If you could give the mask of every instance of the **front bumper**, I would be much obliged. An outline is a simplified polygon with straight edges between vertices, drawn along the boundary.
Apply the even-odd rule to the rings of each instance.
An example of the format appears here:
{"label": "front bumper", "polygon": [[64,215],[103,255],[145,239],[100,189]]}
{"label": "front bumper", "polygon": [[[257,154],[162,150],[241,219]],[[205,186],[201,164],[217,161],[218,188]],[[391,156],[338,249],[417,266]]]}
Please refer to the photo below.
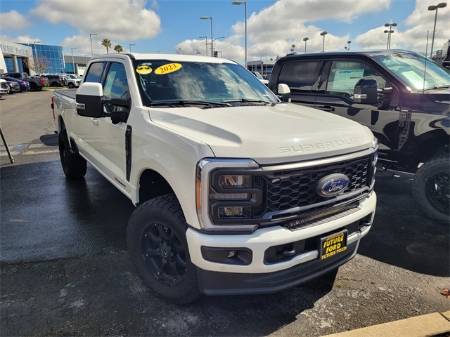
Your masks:
{"label": "front bumper", "polygon": [[[233,235],[205,234],[191,228],[187,229],[187,239],[191,261],[198,267],[200,285],[205,293],[229,293],[252,292],[261,293],[265,289],[270,292],[281,289],[317,276],[344,263],[356,254],[360,239],[369,232],[376,206],[376,195],[373,191],[366,200],[361,201],[358,210],[343,216],[333,217],[325,221],[294,230],[291,230],[281,226],[277,226],[260,229],[250,234],[242,235]],[[345,254],[341,254],[325,263],[319,259],[318,245],[295,256],[289,260],[275,263],[265,263],[266,251],[271,247],[307,240],[315,242],[324,236],[350,226],[358,223],[357,230],[349,230],[347,239],[348,249]],[[202,247],[231,248],[229,247],[249,249],[252,253],[251,263],[244,265],[219,263],[206,260],[202,253]],[[215,285],[217,280],[228,280],[221,283],[218,289]],[[265,284],[266,280],[272,280],[273,286]],[[361,219],[366,219],[364,223],[360,225]],[[236,282],[242,286],[237,286]]]}

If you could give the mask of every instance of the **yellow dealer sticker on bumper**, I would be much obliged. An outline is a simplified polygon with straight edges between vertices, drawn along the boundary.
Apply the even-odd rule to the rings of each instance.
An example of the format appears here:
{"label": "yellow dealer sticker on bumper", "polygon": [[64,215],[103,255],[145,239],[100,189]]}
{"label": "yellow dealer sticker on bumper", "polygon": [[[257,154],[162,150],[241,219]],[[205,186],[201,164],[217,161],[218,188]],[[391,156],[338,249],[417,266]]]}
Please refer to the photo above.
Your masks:
{"label": "yellow dealer sticker on bumper", "polygon": [[337,255],[346,251],[347,249],[347,233],[348,235],[347,229],[343,231],[339,232],[323,238],[321,240],[320,259],[323,260]]}
{"label": "yellow dealer sticker on bumper", "polygon": [[142,65],[141,65],[136,68],[136,72],[141,75],[147,75],[151,73],[153,69],[148,65],[144,64]]}
{"label": "yellow dealer sticker on bumper", "polygon": [[159,75],[163,75],[171,73],[178,71],[182,68],[182,65],[178,63],[170,63],[168,64],[162,65],[155,69],[155,74]]}

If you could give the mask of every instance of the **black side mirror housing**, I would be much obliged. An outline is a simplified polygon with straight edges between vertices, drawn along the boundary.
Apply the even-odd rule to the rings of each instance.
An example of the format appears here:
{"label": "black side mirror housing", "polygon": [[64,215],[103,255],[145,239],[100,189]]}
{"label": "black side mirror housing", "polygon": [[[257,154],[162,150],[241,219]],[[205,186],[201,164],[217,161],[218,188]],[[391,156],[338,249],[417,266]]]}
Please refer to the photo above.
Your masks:
{"label": "black side mirror housing", "polygon": [[128,118],[130,110],[130,100],[126,99],[107,99],[109,100],[104,100],[103,105],[104,107],[105,117],[108,116],[110,117],[113,124],[117,124],[122,122],[126,122]]}
{"label": "black side mirror housing", "polygon": [[356,103],[374,105],[378,105],[378,87],[376,79],[360,79],[356,84],[354,88],[353,101]]}

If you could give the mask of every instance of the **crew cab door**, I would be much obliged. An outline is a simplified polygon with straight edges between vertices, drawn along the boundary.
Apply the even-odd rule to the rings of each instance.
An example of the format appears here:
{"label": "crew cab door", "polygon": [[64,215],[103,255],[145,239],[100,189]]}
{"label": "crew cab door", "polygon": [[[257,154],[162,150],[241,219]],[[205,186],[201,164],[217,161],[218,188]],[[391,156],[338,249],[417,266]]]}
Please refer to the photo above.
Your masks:
{"label": "crew cab door", "polygon": [[[324,65],[321,77],[323,80],[317,93],[314,105],[316,108],[342,116],[351,119],[368,127],[375,135],[378,138],[381,150],[387,151],[397,149],[399,145],[399,121],[400,111],[396,110],[392,105],[391,99],[395,89],[381,72],[372,65],[362,60],[335,59],[327,61]],[[367,89],[372,91],[373,96],[367,92],[361,92]]]}
{"label": "crew cab door", "polygon": [[103,97],[102,101],[103,117],[98,119],[95,125],[96,133],[95,142],[91,143],[101,159],[99,164],[99,168],[121,185],[126,185],[127,177],[127,167],[126,144],[129,140],[130,135],[127,131],[127,121],[131,105],[131,101],[125,66],[120,61],[108,63],[103,83]]}

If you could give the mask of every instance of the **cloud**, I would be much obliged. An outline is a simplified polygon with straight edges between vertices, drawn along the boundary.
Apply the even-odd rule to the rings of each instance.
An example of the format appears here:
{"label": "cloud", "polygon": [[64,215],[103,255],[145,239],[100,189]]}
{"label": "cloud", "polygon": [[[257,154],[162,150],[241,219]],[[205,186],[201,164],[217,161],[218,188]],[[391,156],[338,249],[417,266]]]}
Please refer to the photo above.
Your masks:
{"label": "cloud", "polygon": [[27,27],[29,24],[28,20],[21,14],[14,10],[12,10],[8,12],[1,12],[0,14],[1,30],[21,30]]}
{"label": "cloud", "polygon": [[[437,2],[433,0],[416,0],[416,6],[414,10],[406,19],[404,23],[400,27],[404,26],[406,29],[394,29],[391,41],[391,48],[400,48],[409,49],[425,53],[426,46],[427,30],[429,33],[429,42],[428,51],[431,47],[431,42],[434,20],[434,13],[427,10],[428,6]],[[355,41],[361,48],[370,49],[386,48],[386,44],[387,34],[384,33],[385,27],[379,26],[357,36]],[[450,9],[448,8],[439,9],[437,27],[435,35],[434,51],[441,48],[445,42],[450,38],[450,29],[448,23],[450,20]]]}
{"label": "cloud", "polygon": [[[366,1],[342,0],[280,0],[258,12],[252,13],[248,19],[249,59],[271,58],[284,55],[290,51],[292,44],[296,44],[295,51],[304,51],[303,37],[309,37],[307,44],[307,51],[322,51],[322,38],[319,33],[324,30],[312,23],[321,20],[333,20],[349,22],[360,15],[387,9],[390,5],[390,0]],[[228,39],[217,45],[217,49],[222,48],[223,56],[241,61],[244,59],[244,51],[241,47],[244,34],[244,22],[238,22],[232,26],[233,35]],[[348,39],[348,35],[340,36],[329,33],[326,37],[326,50],[343,50]],[[201,40],[185,40],[177,45],[177,51],[186,53],[201,51]]]}
{"label": "cloud", "polygon": [[65,23],[77,29],[86,36],[91,32],[99,33],[99,36],[117,40],[134,40],[146,38],[152,38],[158,34],[160,30],[160,19],[154,10],[146,8],[147,0],[110,0],[106,1],[92,0],[41,0],[37,6],[32,11],[32,13],[52,23]]}
{"label": "cloud", "polygon": [[[63,40],[62,45],[66,50],[66,53],[70,53],[70,49],[74,47],[74,54],[79,55],[84,55],[89,56],[91,55],[90,42],[89,34],[85,35],[75,35],[67,37]],[[93,54],[105,54],[106,50],[101,44],[101,40],[96,36],[92,36],[92,46]],[[112,41],[112,47],[119,43]],[[124,48],[126,47],[122,45]]]}

